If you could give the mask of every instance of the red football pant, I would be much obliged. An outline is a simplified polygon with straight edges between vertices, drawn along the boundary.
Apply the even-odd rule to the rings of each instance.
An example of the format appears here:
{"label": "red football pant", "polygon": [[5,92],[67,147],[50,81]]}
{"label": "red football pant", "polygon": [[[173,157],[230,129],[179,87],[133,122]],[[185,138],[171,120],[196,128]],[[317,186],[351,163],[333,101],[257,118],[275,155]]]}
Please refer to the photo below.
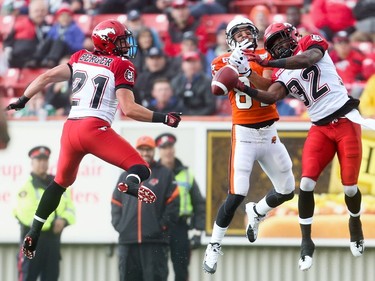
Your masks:
{"label": "red football pant", "polygon": [[73,184],[77,176],[79,165],[83,158],[87,154],[92,154],[107,162],[125,170],[134,165],[148,165],[134,148],[122,137],[113,130],[108,122],[94,117],[90,117],[82,119],[69,119],[65,122],[61,138],[61,145],[55,180],[55,182],[63,187],[67,187]]}
{"label": "red football pant", "polygon": [[335,122],[331,122],[330,124],[322,126],[312,126],[309,132],[303,148],[302,161],[302,177],[307,177],[316,181],[325,167],[331,162],[337,152],[338,160],[339,160],[342,184],[348,186],[357,184],[361,164],[362,156],[361,126],[345,118],[340,118]]}

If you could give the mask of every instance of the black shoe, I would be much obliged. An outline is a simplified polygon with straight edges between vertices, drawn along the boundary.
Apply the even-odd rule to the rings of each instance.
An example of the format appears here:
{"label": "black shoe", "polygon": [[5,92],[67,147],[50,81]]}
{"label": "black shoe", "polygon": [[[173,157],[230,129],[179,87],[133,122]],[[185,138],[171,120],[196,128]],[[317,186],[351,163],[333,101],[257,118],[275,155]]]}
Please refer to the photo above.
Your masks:
{"label": "black shoe", "polygon": [[156,201],[156,196],[153,191],[145,186],[133,183],[125,184],[127,183],[119,183],[117,189],[122,192],[138,198],[138,200],[139,200],[146,203],[152,203]]}
{"label": "black shoe", "polygon": [[364,245],[364,238],[362,229],[362,225],[360,219],[360,217],[354,217],[350,216],[349,221],[350,242],[350,248],[353,255],[353,256],[358,257],[362,255],[364,251],[365,246]]}
{"label": "black shoe", "polygon": [[23,242],[22,249],[23,254],[29,259],[33,259],[35,255],[36,248],[39,237],[40,234],[36,232],[32,231],[29,231],[26,235]]}
{"label": "black shoe", "polygon": [[303,271],[306,271],[311,268],[313,262],[312,259],[315,248],[315,245],[311,239],[302,239],[301,248],[301,252],[299,262],[299,269]]}

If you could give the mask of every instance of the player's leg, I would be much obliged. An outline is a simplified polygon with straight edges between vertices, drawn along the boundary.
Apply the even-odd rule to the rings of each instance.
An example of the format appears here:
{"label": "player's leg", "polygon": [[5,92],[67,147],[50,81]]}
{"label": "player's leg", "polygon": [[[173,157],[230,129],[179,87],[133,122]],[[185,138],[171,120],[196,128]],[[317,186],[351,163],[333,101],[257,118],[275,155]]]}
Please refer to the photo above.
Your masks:
{"label": "player's leg", "polygon": [[38,205],[31,228],[27,235],[25,237],[23,245],[23,251],[26,257],[32,259],[35,255],[35,251],[39,236],[42,228],[49,215],[55,211],[59,204],[61,197],[66,190],[74,181],[78,172],[79,164],[86,153],[81,149],[78,134],[79,130],[76,125],[75,121],[67,120],[64,126],[60,142],[61,144],[60,152],[57,166],[57,170],[55,178],[47,187],[42,196]]}
{"label": "player's leg", "polygon": [[341,177],[345,195],[345,200],[350,216],[349,220],[350,242],[350,248],[353,255],[357,257],[362,255],[364,250],[364,239],[360,217],[361,205],[361,193],[357,185],[360,169],[362,157],[361,129],[359,125],[346,119],[341,119],[339,125],[340,127],[338,135],[338,152],[337,152],[340,165]]}
{"label": "player's leg", "polygon": [[230,178],[228,195],[226,199],[219,209],[214,224],[211,238],[206,250],[203,264],[203,268],[205,272],[213,274],[216,270],[217,262],[219,255],[222,255],[221,248],[222,241],[238,207],[243,201],[249,190],[249,181],[256,155],[257,145],[249,141],[249,128],[234,125],[232,131],[232,145],[229,168],[229,180]]}
{"label": "player's leg", "polygon": [[148,188],[140,184],[149,177],[151,173],[147,163],[131,145],[111,128],[108,123],[99,119],[93,118],[91,119],[84,119],[85,127],[83,128],[80,140],[88,152],[109,163],[125,170],[129,173],[128,174],[125,182],[119,184],[118,189],[123,192],[136,197],[140,200],[146,203],[153,203],[156,199],[155,194]]}
{"label": "player's leg", "polygon": [[302,236],[301,247],[301,251],[299,263],[299,268],[302,270],[308,270],[312,265],[312,259],[315,247],[311,237],[311,228],[315,206],[314,193],[313,193],[317,180],[324,169],[333,158],[336,152],[336,146],[335,141],[328,137],[331,128],[329,126],[312,126],[310,129],[304,145],[302,157],[302,176],[299,191],[298,206],[300,227]]}
{"label": "player's leg", "polygon": [[280,141],[278,137],[276,139],[277,133],[275,128],[271,127],[268,133],[269,136],[263,147],[263,153],[258,161],[264,172],[268,175],[273,185],[273,189],[257,203],[251,202],[246,205],[246,211],[248,218],[248,224],[246,230],[247,236],[250,242],[254,242],[257,239],[259,223],[264,220],[269,211],[294,197],[295,181],[292,169],[292,162],[288,153],[284,145]]}

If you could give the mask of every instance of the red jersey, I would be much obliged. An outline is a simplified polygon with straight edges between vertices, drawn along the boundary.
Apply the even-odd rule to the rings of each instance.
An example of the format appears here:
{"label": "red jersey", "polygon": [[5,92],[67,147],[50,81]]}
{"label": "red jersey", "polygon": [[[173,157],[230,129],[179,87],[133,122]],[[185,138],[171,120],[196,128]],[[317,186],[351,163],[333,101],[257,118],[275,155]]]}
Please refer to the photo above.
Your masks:
{"label": "red jersey", "polygon": [[[245,94],[237,90],[233,90],[228,93],[228,97],[230,101],[232,110],[232,124],[240,124],[244,125],[249,124],[255,124],[272,120],[278,120],[279,116],[275,104],[270,105],[263,103],[259,102]],[[226,53],[217,57],[212,61],[211,65],[212,73],[214,74],[220,69],[224,66],[228,64],[228,60],[231,53]],[[258,75],[263,76],[264,67],[261,66],[254,62],[250,62],[250,64],[252,71],[257,73]],[[256,54],[263,55],[267,55],[268,59],[270,59],[270,55],[263,49],[260,49],[255,51]],[[249,80],[246,77],[240,78],[245,84],[249,85]],[[251,86],[255,88],[252,84]]]}

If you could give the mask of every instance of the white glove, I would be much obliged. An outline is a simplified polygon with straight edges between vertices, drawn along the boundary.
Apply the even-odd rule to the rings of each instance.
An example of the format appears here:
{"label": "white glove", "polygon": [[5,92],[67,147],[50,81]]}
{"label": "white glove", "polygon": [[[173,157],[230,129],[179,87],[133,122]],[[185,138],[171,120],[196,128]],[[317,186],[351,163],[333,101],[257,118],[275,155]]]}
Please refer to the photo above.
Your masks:
{"label": "white glove", "polygon": [[249,77],[252,71],[250,67],[249,63],[246,57],[242,52],[239,46],[233,50],[231,55],[230,55],[228,63],[233,66],[237,68],[240,75],[247,77]]}

